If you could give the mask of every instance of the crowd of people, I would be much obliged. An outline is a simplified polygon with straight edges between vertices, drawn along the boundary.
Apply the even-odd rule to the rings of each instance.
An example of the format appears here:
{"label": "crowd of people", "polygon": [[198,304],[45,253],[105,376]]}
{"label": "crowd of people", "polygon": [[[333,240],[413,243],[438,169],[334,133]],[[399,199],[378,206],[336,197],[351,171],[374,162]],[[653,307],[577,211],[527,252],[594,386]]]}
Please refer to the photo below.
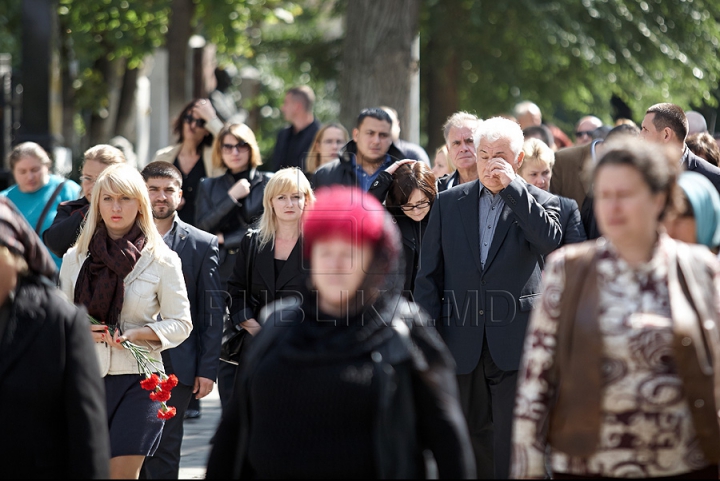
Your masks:
{"label": "crowd of people", "polygon": [[281,109],[289,125],[278,134],[269,169],[264,168],[255,132],[236,118],[222,121],[209,99],[193,99],[173,123],[177,140],[144,166],[135,166],[120,149],[103,143],[85,151],[79,183],[50,174],[52,162],[40,145],[29,142],[16,146],[8,159],[16,184],[0,194],[0,402],[5,423],[22,438],[0,440],[0,455],[17,477],[178,478],[184,419],[201,416],[200,401],[217,387],[223,412],[207,464],[207,478],[460,478],[717,477],[720,458],[720,167],[720,150],[701,115],[668,103],[649,106],[640,125],[623,118],[610,127],[591,114],[578,120],[573,141],[556,126],[543,123],[541,111],[533,102],[520,102],[511,114],[482,119],[468,112],[453,113],[443,125],[444,142],[430,158],[421,146],[401,139],[398,113],[389,105],[362,109],[352,130],[336,122],[320,123],[313,113],[313,91],[304,85],[288,90]]}

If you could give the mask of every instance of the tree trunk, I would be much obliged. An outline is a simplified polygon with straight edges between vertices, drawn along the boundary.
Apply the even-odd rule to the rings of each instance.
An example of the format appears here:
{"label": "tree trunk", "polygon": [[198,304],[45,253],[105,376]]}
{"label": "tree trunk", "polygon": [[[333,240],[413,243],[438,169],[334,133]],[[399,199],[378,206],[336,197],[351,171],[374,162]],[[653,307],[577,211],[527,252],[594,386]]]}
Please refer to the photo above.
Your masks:
{"label": "tree trunk", "polygon": [[346,126],[355,127],[356,117],[363,108],[387,105],[397,110],[401,126],[409,125],[408,108],[411,75],[414,67],[411,54],[412,44],[418,30],[420,0],[354,0],[347,3],[346,16],[346,31],[343,49],[343,65],[340,88],[341,106],[340,120]]}
{"label": "tree trunk", "polygon": [[136,143],[135,124],[134,118],[136,102],[135,95],[137,84],[139,69],[126,69],[124,75],[120,95],[120,99],[117,112],[117,118],[114,135],[119,135],[124,137],[134,144]]}
{"label": "tree trunk", "polygon": [[456,53],[453,39],[454,31],[449,27],[462,11],[457,9],[457,1],[440,2],[431,7],[431,11],[426,15],[428,40],[425,48],[421,53],[421,60],[422,66],[421,73],[425,86],[423,90],[428,111],[426,123],[428,137],[427,152],[432,153],[445,142],[442,127],[448,117],[457,111],[459,107],[458,90],[458,83],[460,72],[460,61]]}
{"label": "tree trunk", "polygon": [[125,58],[116,58],[110,62],[105,57],[101,57],[96,63],[95,67],[101,74],[107,86],[107,105],[103,111],[99,112],[93,112],[91,119],[91,124],[89,130],[89,140],[91,146],[102,143],[107,143],[112,136],[114,135],[121,89],[127,62]]}
{"label": "tree trunk", "polygon": [[187,66],[188,43],[193,32],[191,23],[195,10],[195,3],[191,0],[172,0],[171,7],[172,11],[168,29],[166,47],[168,51],[168,60],[169,118],[172,125],[175,119],[181,112],[186,103],[190,101],[187,95],[186,83],[188,64]]}

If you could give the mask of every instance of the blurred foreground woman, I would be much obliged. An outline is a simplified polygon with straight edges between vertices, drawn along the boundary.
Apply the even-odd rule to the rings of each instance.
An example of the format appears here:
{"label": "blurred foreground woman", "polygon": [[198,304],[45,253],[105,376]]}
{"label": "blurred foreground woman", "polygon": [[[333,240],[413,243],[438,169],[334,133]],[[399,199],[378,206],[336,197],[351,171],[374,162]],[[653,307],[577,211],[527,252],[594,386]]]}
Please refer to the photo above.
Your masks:
{"label": "blurred foreground woman", "polygon": [[675,205],[678,162],[666,155],[662,148],[632,139],[608,144],[594,171],[593,184],[596,220],[604,238],[563,248],[550,256],[543,281],[542,296],[528,327],[516,401],[511,478],[544,477],[547,444],[553,478],[619,477],[717,478],[720,449],[717,396],[720,349],[717,320],[720,303],[720,270],[716,258],[705,248],[675,241],[661,231],[660,222]]}
{"label": "blurred foreground woman", "polygon": [[306,212],[303,224],[304,254],[309,261],[314,294],[301,301],[291,298],[270,305],[264,311],[266,321],[248,351],[231,402],[219,426],[208,465],[207,478],[415,478],[427,476],[424,453],[433,454],[440,478],[472,478],[475,472],[469,438],[459,405],[452,358],[434,329],[422,326],[425,317],[416,305],[401,297],[402,276],[397,274],[401,243],[398,231],[379,201],[357,189],[342,186],[318,190],[316,203]]}

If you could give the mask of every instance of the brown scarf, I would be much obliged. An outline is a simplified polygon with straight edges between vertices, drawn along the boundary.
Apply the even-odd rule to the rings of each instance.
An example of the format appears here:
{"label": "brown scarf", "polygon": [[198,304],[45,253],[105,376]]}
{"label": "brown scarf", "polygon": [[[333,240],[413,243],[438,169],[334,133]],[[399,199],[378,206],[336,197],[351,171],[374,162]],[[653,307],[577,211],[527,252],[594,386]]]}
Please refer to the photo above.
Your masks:
{"label": "brown scarf", "polygon": [[124,299],[124,279],[131,272],[140,256],[146,240],[145,236],[136,222],[129,232],[122,239],[114,240],[109,237],[104,222],[98,224],[90,243],[88,255],[79,273],[75,288],[74,302],[85,306],[89,314],[97,320],[109,325],[115,325],[119,322],[120,314]]}

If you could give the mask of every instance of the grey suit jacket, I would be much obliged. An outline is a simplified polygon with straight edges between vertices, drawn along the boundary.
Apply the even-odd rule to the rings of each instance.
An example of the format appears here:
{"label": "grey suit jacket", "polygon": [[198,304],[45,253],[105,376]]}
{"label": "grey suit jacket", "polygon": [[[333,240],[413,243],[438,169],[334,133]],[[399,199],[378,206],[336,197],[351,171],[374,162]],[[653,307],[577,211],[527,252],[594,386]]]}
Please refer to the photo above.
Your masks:
{"label": "grey suit jacket", "polygon": [[529,314],[540,292],[541,271],[544,265],[544,256],[559,245],[562,235],[559,223],[559,201],[556,197],[529,184],[518,177],[500,192],[505,204],[496,228],[484,269],[481,267],[479,247],[479,181],[465,183],[439,194],[432,208],[426,233],[423,239],[419,272],[416,279],[414,298],[429,314],[454,357],[459,375],[473,371],[480,358],[485,334],[492,359],[501,370],[518,370]]}
{"label": "grey suit jacket", "polygon": [[192,386],[195,376],[215,380],[217,375],[224,314],[226,301],[224,292],[220,290],[220,283],[218,269],[218,242],[217,237],[194,227],[177,218],[178,225],[171,243],[171,247],[181,259],[183,276],[186,284],[193,326],[192,334],[180,345],[161,353],[166,366],[171,365],[170,371],[175,373],[181,383]]}

